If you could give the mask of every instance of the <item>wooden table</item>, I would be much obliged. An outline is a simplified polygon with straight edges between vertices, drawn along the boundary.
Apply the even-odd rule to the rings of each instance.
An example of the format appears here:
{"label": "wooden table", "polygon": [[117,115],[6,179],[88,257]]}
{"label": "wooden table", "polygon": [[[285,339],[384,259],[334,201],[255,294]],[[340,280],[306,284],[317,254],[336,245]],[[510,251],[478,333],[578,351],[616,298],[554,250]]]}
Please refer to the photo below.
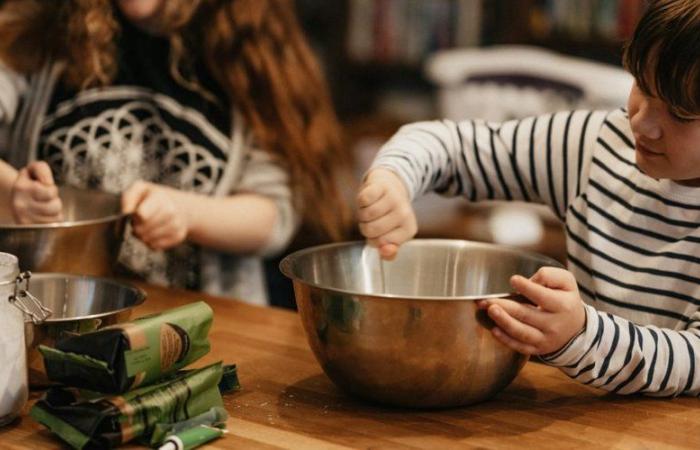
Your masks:
{"label": "wooden table", "polygon": [[[410,411],[377,407],[348,397],[338,390],[323,373],[308,347],[296,313],[278,309],[257,307],[195,293],[143,286],[148,294],[148,301],[136,311],[135,316],[203,299],[211,305],[215,313],[213,329],[211,333],[212,351],[200,364],[221,360],[238,364],[242,390],[224,397],[225,405],[231,416],[228,423],[230,434],[205,448],[218,449],[345,449],[349,448],[380,449],[524,448],[545,449],[595,448],[646,449],[671,448],[700,449],[700,399],[680,398],[672,400],[617,396],[575,383],[555,369],[536,363],[528,363],[513,383],[493,400],[466,408],[438,411]],[[24,416],[13,425],[0,430],[0,449],[16,449],[64,448],[60,441],[28,417]]]}

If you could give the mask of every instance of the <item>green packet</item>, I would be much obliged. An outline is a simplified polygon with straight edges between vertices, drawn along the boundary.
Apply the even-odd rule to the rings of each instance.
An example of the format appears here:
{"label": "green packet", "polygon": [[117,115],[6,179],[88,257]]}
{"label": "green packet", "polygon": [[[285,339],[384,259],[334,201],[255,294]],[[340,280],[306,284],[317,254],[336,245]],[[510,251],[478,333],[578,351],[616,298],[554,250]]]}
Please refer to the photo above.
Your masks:
{"label": "green packet", "polygon": [[45,396],[32,407],[30,416],[47,427],[75,449],[98,449],[111,448],[138,439],[143,442],[149,443],[154,432],[158,431],[158,438],[162,438],[168,429],[162,429],[163,425],[186,421],[206,413],[214,408],[223,408],[223,401],[218,387],[222,374],[222,366],[220,362],[203,368],[189,371],[170,378],[166,381],[134,390],[118,396],[84,399],[79,396],[77,389],[60,387],[48,390]]}
{"label": "green packet", "polygon": [[213,312],[207,304],[201,301],[140,318],[133,321],[106,327],[96,331],[69,337],[58,341],[55,348],[40,346],[49,380],[67,385],[104,393],[122,393],[137,387],[147,385],[195,361],[209,352],[210,348],[208,334],[212,321]]}

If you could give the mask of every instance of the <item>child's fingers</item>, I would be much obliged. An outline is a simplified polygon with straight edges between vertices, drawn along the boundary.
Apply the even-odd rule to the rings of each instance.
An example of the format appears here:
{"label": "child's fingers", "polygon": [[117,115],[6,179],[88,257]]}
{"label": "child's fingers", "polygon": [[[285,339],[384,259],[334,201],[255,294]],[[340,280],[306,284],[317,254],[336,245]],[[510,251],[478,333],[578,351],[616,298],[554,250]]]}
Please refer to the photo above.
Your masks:
{"label": "child's fingers", "polygon": [[32,182],[29,188],[29,193],[31,197],[34,201],[41,202],[50,202],[58,199],[58,190],[56,185],[48,185],[41,183],[36,182]]}
{"label": "child's fingers", "polygon": [[534,355],[539,353],[537,348],[531,345],[520,342],[507,335],[504,331],[497,327],[493,327],[491,331],[494,337],[502,343],[513,350],[522,354],[529,355]]}
{"label": "child's fingers", "polygon": [[378,247],[378,251],[381,258],[387,260],[392,260],[396,257],[398,252],[399,246],[394,244],[385,244]]}
{"label": "child's fingers", "polygon": [[123,213],[132,214],[148,194],[150,190],[149,184],[139,181],[138,181],[133,184],[125,191],[123,193],[121,197],[121,209]]}
{"label": "child's fingers", "polygon": [[155,250],[166,250],[182,242],[182,240],[178,239],[171,235],[168,235],[158,239],[153,240],[148,243],[149,247]]}
{"label": "child's fingers", "polygon": [[577,289],[575,277],[568,271],[562,268],[550,267],[541,267],[530,279],[531,281],[552,289],[557,289],[570,291]]}
{"label": "child's fingers", "polygon": [[24,221],[27,223],[50,223],[59,222],[63,221],[63,216],[61,213],[55,214],[51,214],[47,215],[35,212],[33,212],[27,220]]}
{"label": "child's fingers", "polygon": [[357,217],[359,222],[370,222],[378,219],[384,216],[393,210],[396,206],[395,202],[393,202],[386,196],[384,196],[370,205],[359,209]]}
{"label": "child's fingers", "polygon": [[159,241],[164,241],[170,238],[174,233],[174,229],[166,225],[165,226],[153,227],[150,228],[139,235],[139,238],[146,243],[151,245]]}
{"label": "child's fingers", "polygon": [[399,246],[410,239],[415,235],[415,228],[411,229],[403,226],[394,229],[380,237],[372,240],[375,247],[380,248],[385,245],[391,244]]}
{"label": "child's fingers", "polygon": [[512,286],[515,290],[546,311],[557,311],[559,304],[558,297],[554,294],[557,292],[519,275],[513,275],[510,280]]}
{"label": "child's fingers", "polygon": [[518,321],[531,326],[539,330],[545,329],[551,319],[548,314],[534,306],[529,304],[524,304],[513,300],[505,299],[490,299],[482,302],[477,306],[481,309],[487,309],[492,305],[497,305],[507,312],[511,317]]}
{"label": "child's fingers", "polygon": [[365,237],[371,239],[375,239],[384,235],[398,227],[403,226],[405,218],[397,211],[391,211],[391,212],[376,220],[369,222],[359,224],[360,230]]}
{"label": "child's fingers", "polygon": [[157,218],[160,214],[161,204],[156,195],[151,195],[147,194],[140,203],[139,203],[134,212],[135,219],[139,222],[146,224]]}
{"label": "child's fingers", "polygon": [[29,175],[31,179],[38,181],[45,185],[54,185],[54,179],[51,170],[49,166],[46,162],[42,161],[34,161],[27,166],[27,170]]}
{"label": "child's fingers", "polygon": [[168,220],[157,227],[152,227],[143,235],[138,237],[152,248],[156,250],[161,250],[170,248],[186,240],[187,236],[187,231],[185,227],[180,224],[177,220],[173,220],[172,216],[167,216]]}
{"label": "child's fingers", "polygon": [[32,178],[28,167],[24,167],[18,173],[18,177],[13,187],[14,192],[17,194],[27,196],[33,200],[38,201],[49,201],[58,197],[58,189],[54,184],[48,185]]}
{"label": "child's fingers", "polygon": [[359,192],[357,196],[357,202],[358,208],[365,208],[373,204],[382,198],[386,192],[382,185],[375,183],[368,183],[363,186]]}
{"label": "child's fingers", "polygon": [[378,239],[368,239],[366,242],[369,246],[377,248],[377,250],[381,259],[391,261],[398,255],[399,245],[391,243],[380,243]]}
{"label": "child's fingers", "polygon": [[162,232],[161,230],[167,230],[169,222],[172,220],[172,216],[165,213],[161,207],[147,217],[142,216],[139,212],[136,213],[138,220],[135,221],[133,227],[135,232],[142,240],[146,240],[151,236]]}
{"label": "child's fingers", "polygon": [[56,218],[60,216],[62,212],[62,203],[59,198],[55,198],[47,202],[38,202],[34,201],[29,204],[29,209],[31,210],[31,214],[38,217],[51,218]]}
{"label": "child's fingers", "polygon": [[544,335],[541,331],[534,327],[515,319],[511,316],[500,306],[495,304],[490,306],[487,311],[488,315],[496,324],[503,331],[512,338],[522,343],[536,347],[543,341]]}

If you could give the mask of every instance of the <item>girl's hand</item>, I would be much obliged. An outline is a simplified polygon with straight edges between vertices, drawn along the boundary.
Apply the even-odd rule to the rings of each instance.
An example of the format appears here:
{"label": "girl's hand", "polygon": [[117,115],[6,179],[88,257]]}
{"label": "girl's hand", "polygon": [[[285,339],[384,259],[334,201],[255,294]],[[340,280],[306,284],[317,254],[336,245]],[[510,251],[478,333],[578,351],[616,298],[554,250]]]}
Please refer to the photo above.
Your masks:
{"label": "girl's hand", "polygon": [[540,355],[552,353],[562,348],[584,328],[586,319],[584,304],[580,297],[574,276],[566,270],[552,267],[543,267],[530,280],[518,275],[511,277],[511,284],[515,290],[530,300],[534,305],[504,299],[482,300],[476,305],[481,309],[485,309],[496,325],[491,331],[498,340],[515,351],[530,355]]}
{"label": "girl's hand", "polygon": [[16,222],[20,224],[43,223],[59,222],[63,220],[62,203],[50,168],[45,161],[35,161],[22,168],[12,186],[10,201],[11,210]]}
{"label": "girl's hand", "polygon": [[357,195],[359,227],[362,234],[367,238],[368,244],[378,248],[380,256],[385,259],[393,259],[398,251],[398,247],[417,233],[417,226],[415,214],[406,188],[400,178],[392,171],[385,169],[375,169],[368,174]]}
{"label": "girl's hand", "polygon": [[189,219],[183,207],[185,202],[180,198],[184,193],[175,189],[147,182],[137,181],[121,195],[122,211],[126,213],[132,213],[132,226],[134,235],[154,250],[165,250],[180,244],[187,238],[189,230]]}

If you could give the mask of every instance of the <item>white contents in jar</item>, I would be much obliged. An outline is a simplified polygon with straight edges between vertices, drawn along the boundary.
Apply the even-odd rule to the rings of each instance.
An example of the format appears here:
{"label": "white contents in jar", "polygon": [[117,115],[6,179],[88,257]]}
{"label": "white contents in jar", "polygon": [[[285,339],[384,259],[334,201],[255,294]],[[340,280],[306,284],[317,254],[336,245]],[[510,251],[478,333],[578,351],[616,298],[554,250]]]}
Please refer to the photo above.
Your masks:
{"label": "white contents in jar", "polygon": [[[28,396],[27,369],[24,329],[24,315],[19,309],[9,302],[8,298],[14,291],[14,283],[0,284],[0,426],[10,420],[20,412],[27,400]],[[0,281],[13,280],[17,273],[8,272],[7,264],[13,262],[16,271],[17,259],[11,255],[0,253]],[[14,261],[8,261],[8,257],[14,258]]]}

